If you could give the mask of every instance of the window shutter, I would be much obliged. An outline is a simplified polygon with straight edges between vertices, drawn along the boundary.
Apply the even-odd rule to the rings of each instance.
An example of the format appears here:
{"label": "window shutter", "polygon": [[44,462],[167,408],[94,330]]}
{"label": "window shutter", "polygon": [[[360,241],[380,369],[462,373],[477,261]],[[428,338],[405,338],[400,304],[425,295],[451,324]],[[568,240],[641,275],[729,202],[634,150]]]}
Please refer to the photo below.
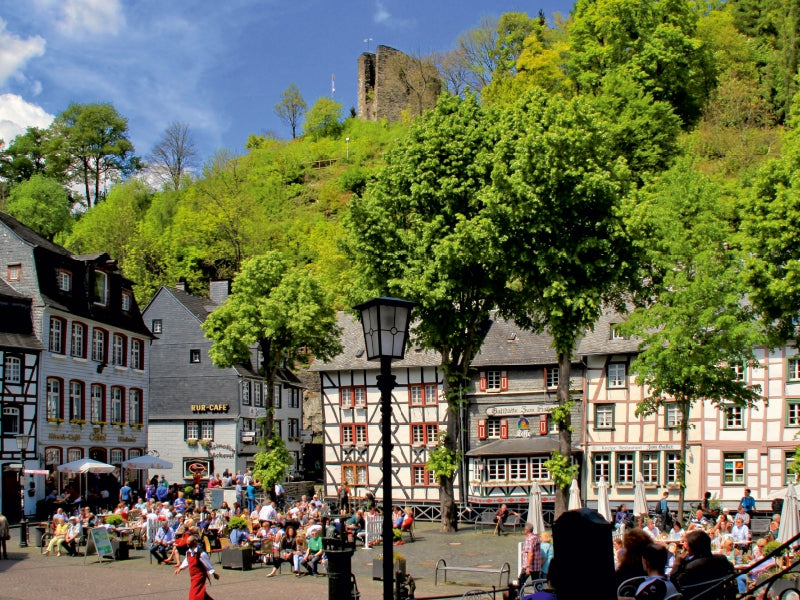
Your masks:
{"label": "window shutter", "polygon": [[508,439],[508,419],[502,419],[500,422],[500,438],[503,439]]}
{"label": "window shutter", "polygon": [[478,419],[477,434],[479,440],[485,440],[487,436],[486,433],[486,419]]}
{"label": "window shutter", "polygon": [[544,414],[540,415],[539,424],[539,435],[548,435],[548,416]]}
{"label": "window shutter", "polygon": [[501,391],[503,390],[507,390],[508,388],[508,372],[506,371],[501,371],[500,383],[500,387]]}
{"label": "window shutter", "polygon": [[479,386],[479,390],[482,391],[486,391],[487,387],[487,383],[486,372],[480,372]]}

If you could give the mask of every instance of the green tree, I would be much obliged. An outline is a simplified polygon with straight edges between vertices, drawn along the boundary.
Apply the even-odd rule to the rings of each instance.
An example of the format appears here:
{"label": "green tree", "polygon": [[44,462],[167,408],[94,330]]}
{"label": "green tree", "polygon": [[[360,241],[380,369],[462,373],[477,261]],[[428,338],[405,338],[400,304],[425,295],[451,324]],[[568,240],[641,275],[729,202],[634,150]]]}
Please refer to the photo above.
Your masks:
{"label": "green tree", "polygon": [[168,125],[160,140],[152,149],[148,160],[155,173],[164,184],[168,184],[173,190],[178,190],[184,178],[197,163],[198,156],[195,145],[194,139],[188,124],[175,121]]}
{"label": "green tree", "polygon": [[202,326],[204,333],[213,343],[209,353],[214,365],[225,367],[250,363],[254,346],[260,351],[262,360],[258,368],[267,383],[267,415],[264,427],[265,437],[271,437],[273,428],[274,384],[278,368],[293,368],[298,364],[305,364],[310,356],[325,360],[341,351],[335,313],[325,292],[308,270],[303,267],[293,267],[275,251],[245,261],[240,272],[235,278],[229,298],[206,319]]}
{"label": "green tree", "polygon": [[[578,338],[596,322],[607,303],[617,300],[619,292],[627,287],[629,279],[629,245],[619,224],[618,209],[628,189],[630,174],[624,159],[618,157],[609,132],[614,126],[584,98],[578,97],[570,100],[533,89],[505,112],[499,122],[502,134],[495,148],[492,188],[483,196],[487,206],[486,217],[502,235],[502,244],[495,254],[512,269],[516,303],[509,304],[497,303],[498,308],[522,326],[537,332],[546,331],[552,336],[560,373],[571,373],[571,360]],[[559,452],[554,454],[548,464],[556,481],[556,514],[566,511],[570,470],[568,458],[572,456],[570,400],[570,377],[561,377],[556,395],[559,407],[552,415],[559,428]]]}
{"label": "green tree", "polygon": [[68,232],[72,226],[73,222],[71,213],[72,201],[69,194],[59,182],[39,174],[35,174],[30,179],[17,185],[12,189],[6,209],[8,213],[31,228],[44,237],[52,241],[57,234]]}
{"label": "green tree", "polygon": [[126,176],[140,169],[139,158],[133,155],[134,148],[128,137],[128,120],[121,116],[111,104],[77,104],[73,103],[57,117],[52,126],[53,135],[59,136],[63,142],[63,150],[71,159],[71,178],[76,182],[80,182],[84,186],[86,204],[89,208],[98,203],[102,196],[101,188],[115,178]]}
{"label": "green tree", "polygon": [[765,342],[746,297],[743,275],[744,255],[735,245],[737,217],[735,203],[716,186],[695,170],[689,160],[684,160],[642,191],[638,198],[625,206],[626,222],[642,260],[644,279],[649,282],[637,299],[639,304],[621,330],[642,339],[641,351],[632,365],[639,384],[644,386],[649,395],[637,406],[637,415],[653,416],[665,405],[674,402],[680,415],[681,448],[679,514],[683,511],[689,414],[694,403],[708,401],[723,411],[730,405],[751,406],[760,399],[758,386],[751,387],[736,377],[733,366],[757,365],[752,348]]}
{"label": "green tree", "polygon": [[272,435],[268,438],[261,438],[258,445],[263,449],[254,456],[253,478],[262,484],[262,488],[267,494],[272,495],[275,484],[284,481],[289,468],[293,462],[293,458],[287,449],[283,438],[278,435]]}
{"label": "green tree", "polygon": [[62,183],[66,182],[66,172],[67,165],[63,156],[58,150],[58,140],[53,140],[48,130],[33,127],[29,127],[24,134],[17,136],[9,146],[0,153],[0,178],[16,183],[28,180],[35,175],[43,175]]}
{"label": "green tree", "polygon": [[312,107],[306,116],[306,120],[304,126],[304,134],[310,135],[313,140],[317,140],[324,137],[333,138],[337,138],[341,134],[343,127],[341,120],[342,110],[341,104],[327,97],[321,97]]}
{"label": "green tree", "polygon": [[307,106],[297,86],[293,82],[281,95],[281,102],[275,105],[274,109],[277,116],[292,129],[292,139],[296,139],[296,131],[301,119],[305,113]]}
{"label": "green tree", "polygon": [[483,191],[491,184],[493,148],[497,140],[493,115],[487,115],[472,94],[463,99],[443,95],[435,109],[413,123],[408,135],[386,156],[386,165],[373,185],[368,186],[363,198],[354,197],[346,223],[350,234],[348,251],[354,262],[358,284],[352,292],[358,301],[377,295],[397,296],[417,302],[413,335],[421,346],[441,353],[444,394],[447,400],[446,428],[435,456],[440,492],[442,532],[456,529],[456,508],[452,484],[458,472],[441,465],[455,465],[457,454],[462,447],[459,413],[466,400],[471,360],[479,350],[492,308],[508,305],[510,261],[501,253],[497,239],[506,233],[484,213]]}

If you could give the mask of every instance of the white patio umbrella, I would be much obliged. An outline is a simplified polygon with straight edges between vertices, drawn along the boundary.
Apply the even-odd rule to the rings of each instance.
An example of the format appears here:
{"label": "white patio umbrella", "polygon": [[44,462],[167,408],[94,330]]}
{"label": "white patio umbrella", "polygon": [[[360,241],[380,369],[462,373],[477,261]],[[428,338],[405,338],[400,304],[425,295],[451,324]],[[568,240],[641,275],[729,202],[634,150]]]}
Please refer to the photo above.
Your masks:
{"label": "white patio umbrella", "polygon": [[605,477],[601,477],[598,483],[598,506],[597,510],[600,515],[604,517],[607,521],[612,522],[608,491],[608,484]]}
{"label": "white patio umbrella", "polygon": [[534,533],[539,534],[545,530],[545,526],[543,518],[542,501],[542,497],[541,490],[537,482],[534,481],[531,487],[527,522],[532,524]]}
{"label": "white patio umbrella", "polygon": [[798,518],[798,501],[794,485],[788,485],[786,489],[781,515],[781,517],[777,540],[783,544],[800,532],[800,524]]}
{"label": "white patio umbrella", "polygon": [[122,463],[122,467],[126,469],[139,470],[162,469],[171,469],[174,465],[170,462],[155,456],[149,455],[144,455],[127,460]]}
{"label": "white patio umbrella", "polygon": [[83,458],[78,460],[63,464],[57,467],[58,471],[62,473],[78,474],[93,473],[111,473],[117,470],[115,466],[88,458]]}
{"label": "white patio umbrella", "polygon": [[634,495],[634,516],[639,517],[648,515],[648,509],[645,490],[643,475],[639,473],[637,473]]}
{"label": "white patio umbrella", "polygon": [[573,510],[580,509],[582,506],[580,496],[580,490],[578,484],[577,479],[573,479],[569,489],[568,510]]}

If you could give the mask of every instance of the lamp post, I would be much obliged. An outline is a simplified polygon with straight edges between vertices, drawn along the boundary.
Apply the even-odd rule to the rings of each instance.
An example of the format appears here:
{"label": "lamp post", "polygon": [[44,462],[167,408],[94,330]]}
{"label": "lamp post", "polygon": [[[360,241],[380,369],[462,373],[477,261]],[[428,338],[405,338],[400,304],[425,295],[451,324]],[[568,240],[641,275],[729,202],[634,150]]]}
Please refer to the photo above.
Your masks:
{"label": "lamp post", "polygon": [[395,376],[391,374],[391,359],[403,359],[408,333],[411,310],[415,303],[394,298],[380,297],[354,307],[360,311],[366,348],[367,360],[380,360],[380,374],[377,378],[377,384],[381,394],[381,416],[383,491],[383,525],[382,529],[383,561],[383,600],[393,600],[393,530],[391,518],[392,487],[391,392],[395,385]]}
{"label": "lamp post", "polygon": [[27,536],[27,524],[25,516],[24,497],[25,492],[23,483],[25,454],[29,443],[30,435],[22,433],[14,436],[20,455],[19,487],[20,491],[20,547],[28,547]]}
{"label": "lamp post", "polygon": [[350,137],[346,137],[346,159],[349,160],[349,145]]}

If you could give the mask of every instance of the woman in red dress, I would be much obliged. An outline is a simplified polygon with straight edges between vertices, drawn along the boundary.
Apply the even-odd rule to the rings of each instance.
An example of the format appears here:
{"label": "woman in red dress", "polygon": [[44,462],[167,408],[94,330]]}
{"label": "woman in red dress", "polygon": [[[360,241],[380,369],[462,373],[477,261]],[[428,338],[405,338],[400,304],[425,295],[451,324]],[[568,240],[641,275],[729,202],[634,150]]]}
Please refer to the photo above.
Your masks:
{"label": "woman in red dress", "polygon": [[189,600],[214,600],[206,591],[206,582],[212,574],[217,581],[220,577],[215,571],[207,554],[199,545],[197,536],[192,536],[189,540],[188,547],[185,559],[175,571],[176,575],[186,568],[189,568],[190,580],[190,585]]}

